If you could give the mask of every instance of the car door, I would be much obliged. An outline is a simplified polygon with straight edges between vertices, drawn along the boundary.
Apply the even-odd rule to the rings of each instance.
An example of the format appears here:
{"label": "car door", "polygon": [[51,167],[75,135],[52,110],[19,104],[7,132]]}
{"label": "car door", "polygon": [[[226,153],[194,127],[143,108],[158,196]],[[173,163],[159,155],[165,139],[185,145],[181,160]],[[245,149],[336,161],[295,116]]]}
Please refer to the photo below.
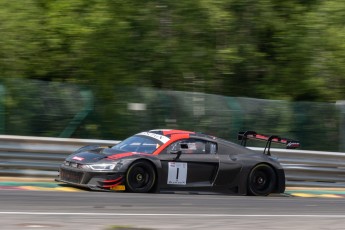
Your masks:
{"label": "car door", "polygon": [[[211,187],[216,177],[219,166],[219,159],[216,153],[217,149],[217,144],[206,140],[193,138],[194,139],[185,139],[176,141],[166,148],[166,150],[160,154],[158,156],[162,164],[162,188],[167,187]],[[182,151],[181,155],[176,154],[182,144],[188,147]]]}

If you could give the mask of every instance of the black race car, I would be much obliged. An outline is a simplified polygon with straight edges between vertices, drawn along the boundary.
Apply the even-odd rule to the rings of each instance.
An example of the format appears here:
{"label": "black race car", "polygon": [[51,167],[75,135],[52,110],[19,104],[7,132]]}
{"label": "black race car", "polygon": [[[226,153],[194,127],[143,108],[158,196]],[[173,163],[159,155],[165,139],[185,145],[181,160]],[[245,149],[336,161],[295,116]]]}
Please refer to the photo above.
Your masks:
{"label": "black race car", "polygon": [[[299,147],[299,142],[275,136],[266,136],[252,131],[242,132],[238,135],[241,145],[222,139],[200,133],[180,130],[152,130],[134,135],[111,147],[87,146],[81,148],[66,158],[59,170],[59,177],[55,180],[75,186],[89,188],[94,190],[123,191],[142,193],[165,191],[201,191],[264,196],[274,193],[283,193],[285,189],[285,175],[282,167],[277,160],[270,156],[270,147],[272,142],[285,144],[289,148]],[[257,153],[245,147],[248,139],[266,140],[266,147],[263,153]]]}

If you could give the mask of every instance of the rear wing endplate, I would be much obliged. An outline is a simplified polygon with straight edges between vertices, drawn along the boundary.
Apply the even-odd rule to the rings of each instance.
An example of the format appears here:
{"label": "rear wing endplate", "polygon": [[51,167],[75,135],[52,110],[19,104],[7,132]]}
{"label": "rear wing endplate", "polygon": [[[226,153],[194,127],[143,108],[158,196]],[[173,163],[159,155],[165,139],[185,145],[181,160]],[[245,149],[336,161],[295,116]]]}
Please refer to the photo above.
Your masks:
{"label": "rear wing endplate", "polygon": [[[243,132],[239,132],[238,135],[238,140],[241,140],[241,144],[242,146],[246,146],[247,140],[250,139],[265,141],[266,141],[266,145],[263,153],[271,156],[270,151],[271,143],[285,144],[287,149],[292,149],[299,148],[300,146],[300,142],[298,141],[286,138],[282,138],[278,136],[274,135],[268,136],[270,135],[259,134],[254,131],[247,131]],[[266,152],[267,149],[267,154]]]}

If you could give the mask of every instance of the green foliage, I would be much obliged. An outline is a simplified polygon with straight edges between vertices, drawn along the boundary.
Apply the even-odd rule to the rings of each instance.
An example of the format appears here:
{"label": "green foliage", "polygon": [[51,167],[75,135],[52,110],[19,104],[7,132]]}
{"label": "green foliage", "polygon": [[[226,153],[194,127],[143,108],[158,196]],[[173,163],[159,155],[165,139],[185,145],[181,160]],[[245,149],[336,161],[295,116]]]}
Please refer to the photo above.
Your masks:
{"label": "green foliage", "polygon": [[23,77],[47,80],[56,80],[92,84],[100,97],[109,98],[114,97],[111,88],[115,85],[151,86],[158,88],[191,91],[199,91],[224,95],[295,100],[322,101],[333,101],[341,98],[344,93],[344,46],[343,13],[345,5],[341,0],[319,1],[235,0],[227,1],[223,0],[171,1],[135,1],[67,0],[53,1],[29,0],[22,2],[3,0],[0,4],[0,21],[2,38],[0,42],[0,77]]}
{"label": "green foliage", "polygon": [[[343,28],[345,7],[345,2],[341,0],[331,0],[327,1],[312,0],[217,0],[155,1],[121,0],[115,1],[93,0],[30,0],[20,1],[0,0],[0,79],[22,78],[37,79],[56,82],[67,82],[86,86],[91,89],[95,96],[96,112],[92,114],[93,121],[101,120],[106,122],[99,125],[95,121],[79,130],[91,130],[96,135],[103,135],[101,130],[110,126],[119,128],[106,132],[105,136],[123,135],[126,129],[124,124],[130,125],[132,121],[128,116],[126,100],[140,102],[141,93],[128,94],[126,87],[152,87],[165,90],[177,90],[240,97],[250,97],[291,101],[333,102],[344,98],[345,90],[345,32]],[[39,107],[33,104],[32,111],[28,111],[28,116],[34,116]],[[266,116],[277,116],[271,108],[263,112]],[[141,124],[149,121],[143,116],[136,121]],[[172,97],[163,96],[164,100],[183,100]],[[157,122],[166,119],[152,113],[156,118]],[[200,124],[207,128],[208,121],[202,120]],[[165,114],[164,109],[159,109],[155,112]],[[193,126],[193,122],[189,121],[183,124]],[[12,102],[19,105],[21,100]],[[31,93],[36,94],[34,87]]]}

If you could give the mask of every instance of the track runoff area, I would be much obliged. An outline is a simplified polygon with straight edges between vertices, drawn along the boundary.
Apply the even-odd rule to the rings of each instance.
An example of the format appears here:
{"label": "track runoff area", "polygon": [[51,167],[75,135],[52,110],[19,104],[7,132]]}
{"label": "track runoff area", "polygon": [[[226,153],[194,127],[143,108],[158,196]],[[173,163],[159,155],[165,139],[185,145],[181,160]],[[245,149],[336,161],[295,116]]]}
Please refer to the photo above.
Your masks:
{"label": "track runoff area", "polygon": [[[39,178],[22,178],[4,177],[0,177],[0,190],[18,190],[41,191],[50,191],[73,192],[88,192],[88,190],[81,189],[53,181],[53,179],[49,178],[45,179]],[[345,188],[326,188],[304,187],[287,187],[284,194],[281,194],[281,196],[306,197],[317,198],[345,198]]]}

